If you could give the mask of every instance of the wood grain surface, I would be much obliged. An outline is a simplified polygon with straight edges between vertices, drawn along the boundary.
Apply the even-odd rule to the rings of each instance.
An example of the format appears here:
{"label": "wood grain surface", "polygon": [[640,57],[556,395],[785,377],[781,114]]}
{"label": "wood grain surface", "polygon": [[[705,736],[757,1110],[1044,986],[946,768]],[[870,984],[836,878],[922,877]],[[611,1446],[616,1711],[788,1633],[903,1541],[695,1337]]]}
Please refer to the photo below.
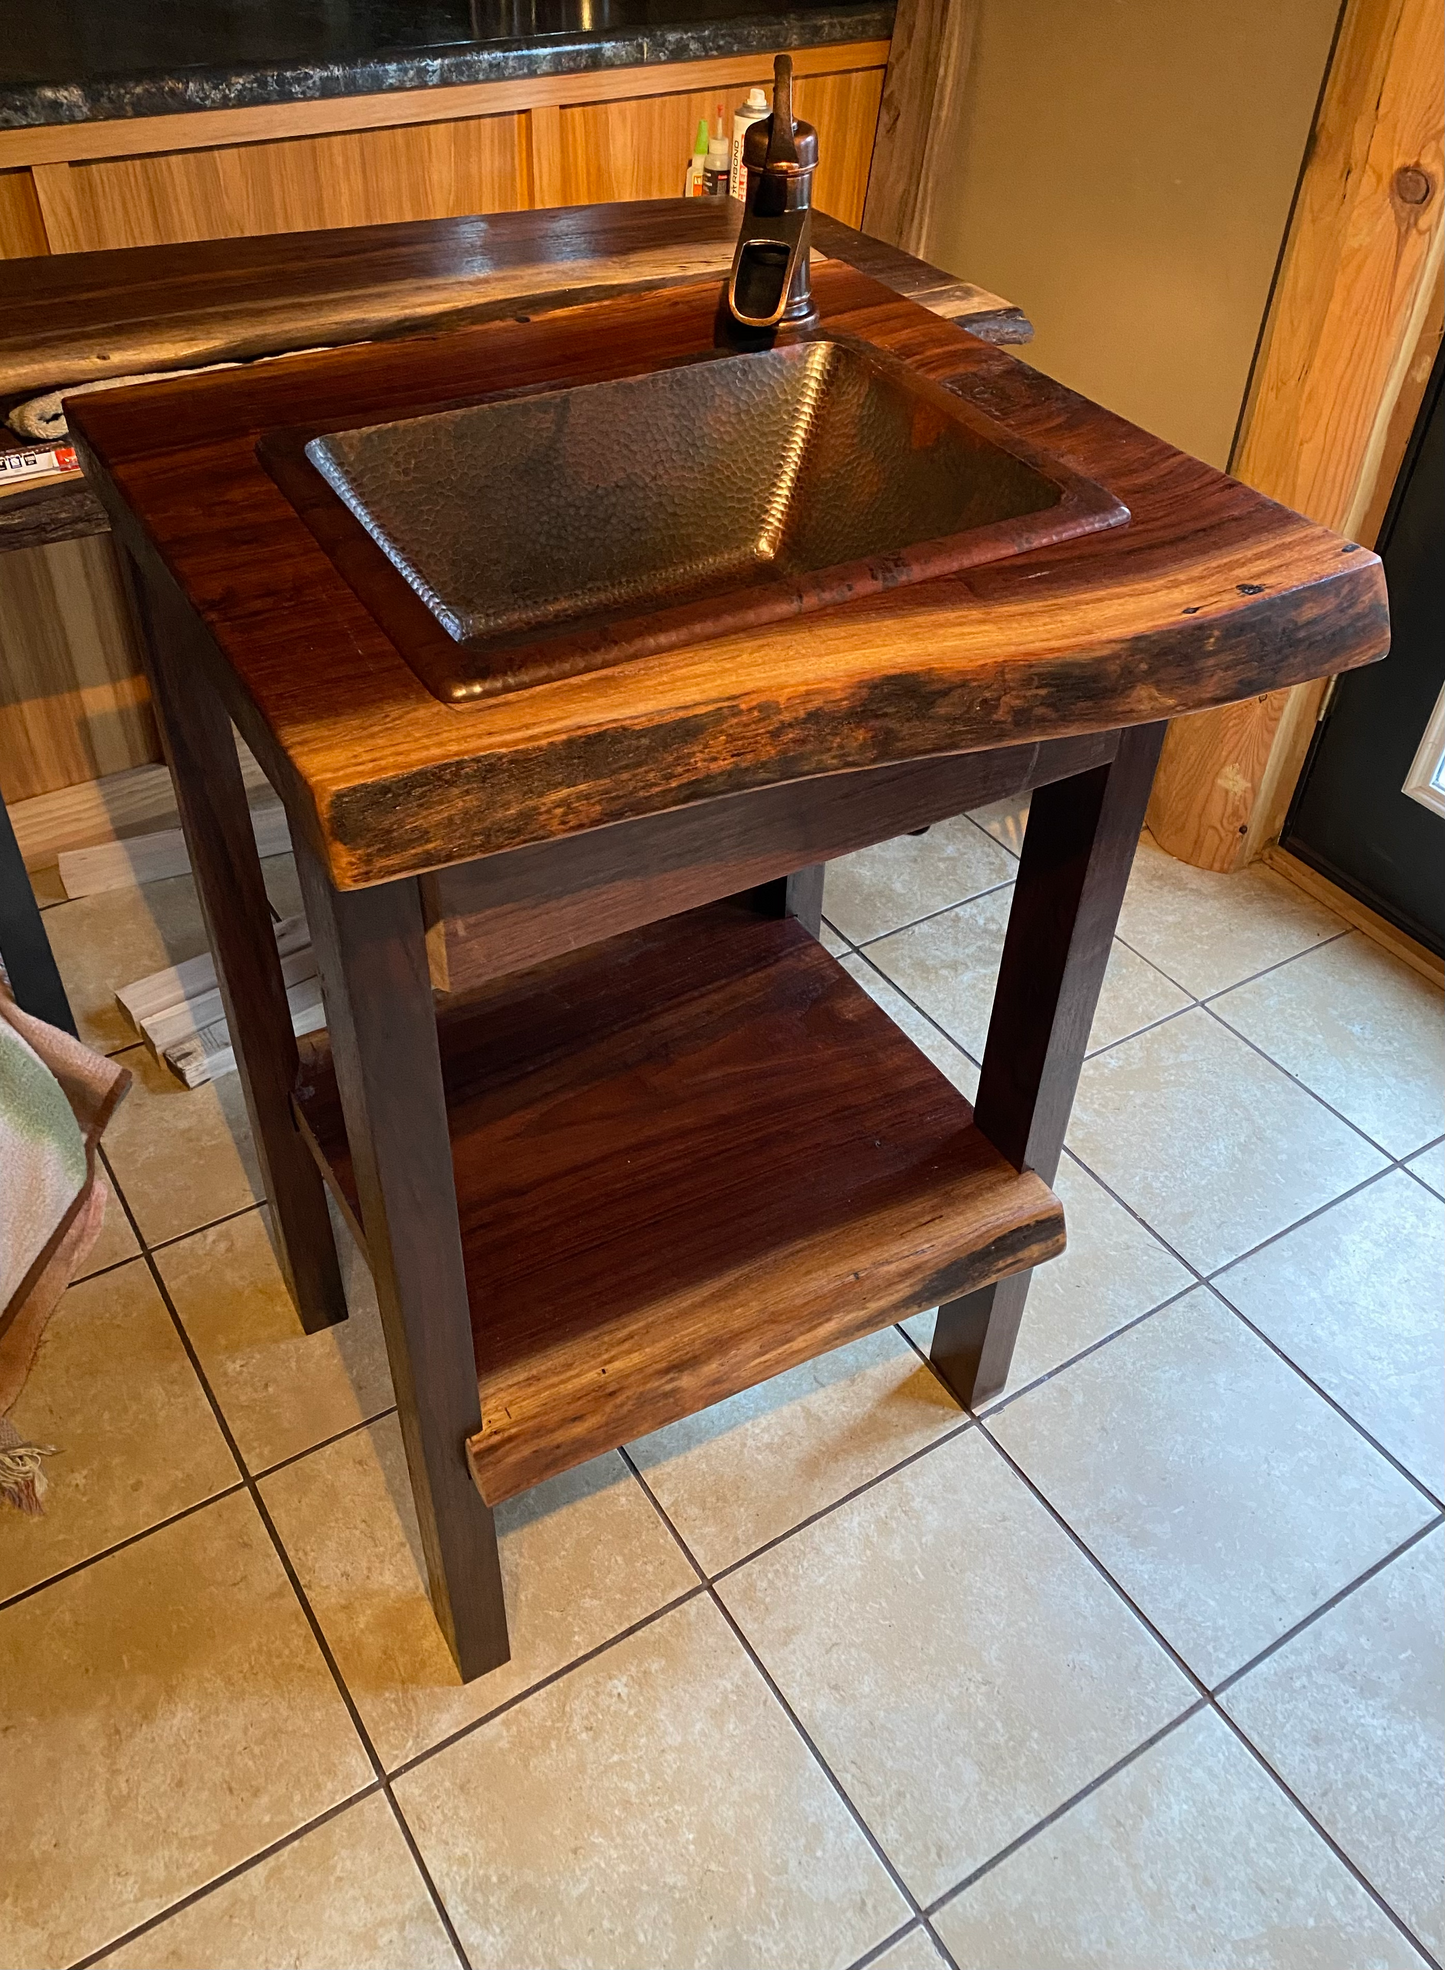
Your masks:
{"label": "wood grain surface", "polygon": [[[470,1484],[462,1447],[482,1421],[438,1039],[416,883],[402,882],[351,896],[337,894],[303,843],[296,860],[329,1022],[323,1045],[330,1092],[326,1111],[337,1119],[349,1184],[345,1201],[373,1274],[434,1610],[464,1680],[508,1659],[507,1627],[494,1525]],[[302,1067],[295,1109],[304,1113],[308,1068]],[[316,1141],[293,1128],[295,1144]]]}
{"label": "wood grain surface", "polygon": [[[1030,806],[981,1066],[976,1106],[977,1126],[1014,1167],[1054,1180],[1163,737],[1162,723],[1124,731],[1112,760],[1039,789]],[[929,1356],[960,1400],[971,1408],[1004,1388],[1029,1288],[1029,1274],[1020,1271],[939,1307]]]}
{"label": "wood grain surface", "polygon": [[595,941],[783,877],[840,855],[1106,762],[1115,743],[1113,734],[1091,735],[795,781],[714,799],[479,859],[422,879],[434,986],[454,992]]}
{"label": "wood grain surface", "polygon": [[61,786],[117,772],[159,758],[159,743],[140,666],[139,651],[119,585],[111,539],[103,535],[0,553],[0,795],[15,803]]}
{"label": "wood grain surface", "polygon": [[927,251],[938,187],[950,180],[945,145],[958,142],[958,127],[981,9],[981,0],[899,0],[862,220],[869,232],[913,254]]}
{"label": "wood grain surface", "polygon": [[[730,264],[741,210],[735,201],[670,197],[623,204],[352,228],[288,238],[260,237],[60,256],[39,265],[0,266],[0,399],[125,375],[403,335],[584,301],[637,286],[723,273]],[[856,265],[949,318],[976,324],[994,340],[1027,341],[1030,327],[1020,311],[999,297],[910,259],[818,212],[814,243],[833,257]]]}
{"label": "wood grain surface", "polygon": [[[517,209],[527,203],[524,119],[512,114],[289,138],[277,141],[37,167],[36,177],[52,251],[76,252],[429,219]],[[57,178],[63,179],[64,209],[53,213],[45,201]]]}
{"label": "wood grain surface", "polygon": [[78,400],[74,416],[90,479],[134,552],[161,558],[182,582],[210,633],[208,674],[340,887],[355,887],[751,787],[908,759],[1151,722],[1372,660],[1387,642],[1383,581],[1375,558],[1155,440],[851,270],[828,263],[814,279],[826,332],[859,337],[908,361],[1119,496],[1134,516],[1127,526],[806,617],[759,636],[726,637],[459,709],[440,704],[416,679],[255,458],[258,435],[281,425],[339,428],[538,383],[582,382],[712,351],[715,282],[689,283],[521,322],[512,321]]}
{"label": "wood grain surface", "polygon": [[[480,1384],[482,1425],[468,1446],[479,1487],[489,1503],[927,1305],[1053,1255],[1063,1246],[1062,1211],[1041,1178],[1016,1173],[973,1126],[969,1105],[799,924],[724,904],[645,929],[497,984],[443,1012],[440,1043]],[[358,1196],[323,1035],[304,1039],[298,1111],[353,1218]]]}
{"label": "wood grain surface", "polygon": [[50,250],[42,215],[30,173],[24,170],[0,170],[0,259],[45,255]]}

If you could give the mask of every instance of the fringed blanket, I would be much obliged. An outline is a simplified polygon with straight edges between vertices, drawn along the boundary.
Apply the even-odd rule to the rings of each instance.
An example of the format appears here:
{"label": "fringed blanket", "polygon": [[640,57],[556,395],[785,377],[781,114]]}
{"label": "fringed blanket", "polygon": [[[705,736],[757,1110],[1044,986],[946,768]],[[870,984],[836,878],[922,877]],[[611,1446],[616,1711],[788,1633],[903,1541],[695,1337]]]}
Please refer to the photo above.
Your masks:
{"label": "fringed blanket", "polygon": [[55,1447],[27,1442],[7,1418],[25,1381],[49,1315],[100,1232],[109,1193],[95,1165],[100,1135],[131,1082],[129,1071],[15,1006],[0,970],[0,1496],[26,1513],[39,1513],[46,1485],[42,1461]]}

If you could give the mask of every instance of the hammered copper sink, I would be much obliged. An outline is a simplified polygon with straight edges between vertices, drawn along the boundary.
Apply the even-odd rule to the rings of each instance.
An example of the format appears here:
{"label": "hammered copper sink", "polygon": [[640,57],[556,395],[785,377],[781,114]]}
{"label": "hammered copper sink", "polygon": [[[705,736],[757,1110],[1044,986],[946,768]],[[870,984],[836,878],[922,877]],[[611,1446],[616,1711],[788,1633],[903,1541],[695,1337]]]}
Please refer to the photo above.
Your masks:
{"label": "hammered copper sink", "polygon": [[618,379],[529,393],[311,438],[292,432],[262,444],[263,455],[356,591],[396,638],[414,671],[439,699],[458,704],[717,635],[769,624],[1122,522],[1128,510],[1102,488],[1034,449],[943,388],[862,344],[823,338],[686,363]]}

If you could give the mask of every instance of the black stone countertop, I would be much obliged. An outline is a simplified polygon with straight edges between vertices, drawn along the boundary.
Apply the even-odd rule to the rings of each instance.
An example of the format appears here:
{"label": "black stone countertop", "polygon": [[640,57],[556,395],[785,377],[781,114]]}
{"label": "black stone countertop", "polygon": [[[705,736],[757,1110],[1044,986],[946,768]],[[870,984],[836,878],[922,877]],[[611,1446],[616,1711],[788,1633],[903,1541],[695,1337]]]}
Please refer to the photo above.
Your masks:
{"label": "black stone countertop", "polygon": [[894,0],[582,0],[6,0],[0,44],[0,129],[326,99],[380,92],[683,61],[889,36]]}

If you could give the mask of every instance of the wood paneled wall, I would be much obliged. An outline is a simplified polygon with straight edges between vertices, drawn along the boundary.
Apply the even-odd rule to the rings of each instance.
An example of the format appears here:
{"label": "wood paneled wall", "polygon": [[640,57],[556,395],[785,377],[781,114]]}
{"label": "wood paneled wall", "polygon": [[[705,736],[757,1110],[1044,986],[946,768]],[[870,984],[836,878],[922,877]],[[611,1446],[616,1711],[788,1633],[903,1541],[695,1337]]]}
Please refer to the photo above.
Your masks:
{"label": "wood paneled wall", "polygon": [[8,803],[160,758],[160,751],[109,535],[101,535],[0,554],[0,792]]}
{"label": "wood paneled wall", "polygon": [[[678,194],[697,122],[723,105],[725,126],[749,85],[771,81],[771,59],[763,56],[244,110],[0,132],[0,258],[135,246]],[[13,801],[160,758],[107,538],[0,554],[0,794]],[[875,41],[797,52],[797,108],[820,129],[817,203],[851,225],[861,218],[888,47]]]}
{"label": "wood paneled wall", "polygon": [[[765,55],[311,103],[0,132],[0,257],[87,250],[678,194],[697,122],[722,106],[727,130],[735,103],[751,84],[769,82],[772,62]],[[815,195],[821,207],[851,225],[861,219],[888,50],[885,42],[796,51],[798,111],[819,128],[821,159]]]}
{"label": "wood paneled wall", "polygon": [[0,258],[18,258],[46,254],[50,249],[30,170],[0,171]]}
{"label": "wood paneled wall", "polygon": [[505,115],[259,143],[35,167],[48,225],[68,250],[87,250],[381,223],[517,209],[529,203],[522,117]]}

